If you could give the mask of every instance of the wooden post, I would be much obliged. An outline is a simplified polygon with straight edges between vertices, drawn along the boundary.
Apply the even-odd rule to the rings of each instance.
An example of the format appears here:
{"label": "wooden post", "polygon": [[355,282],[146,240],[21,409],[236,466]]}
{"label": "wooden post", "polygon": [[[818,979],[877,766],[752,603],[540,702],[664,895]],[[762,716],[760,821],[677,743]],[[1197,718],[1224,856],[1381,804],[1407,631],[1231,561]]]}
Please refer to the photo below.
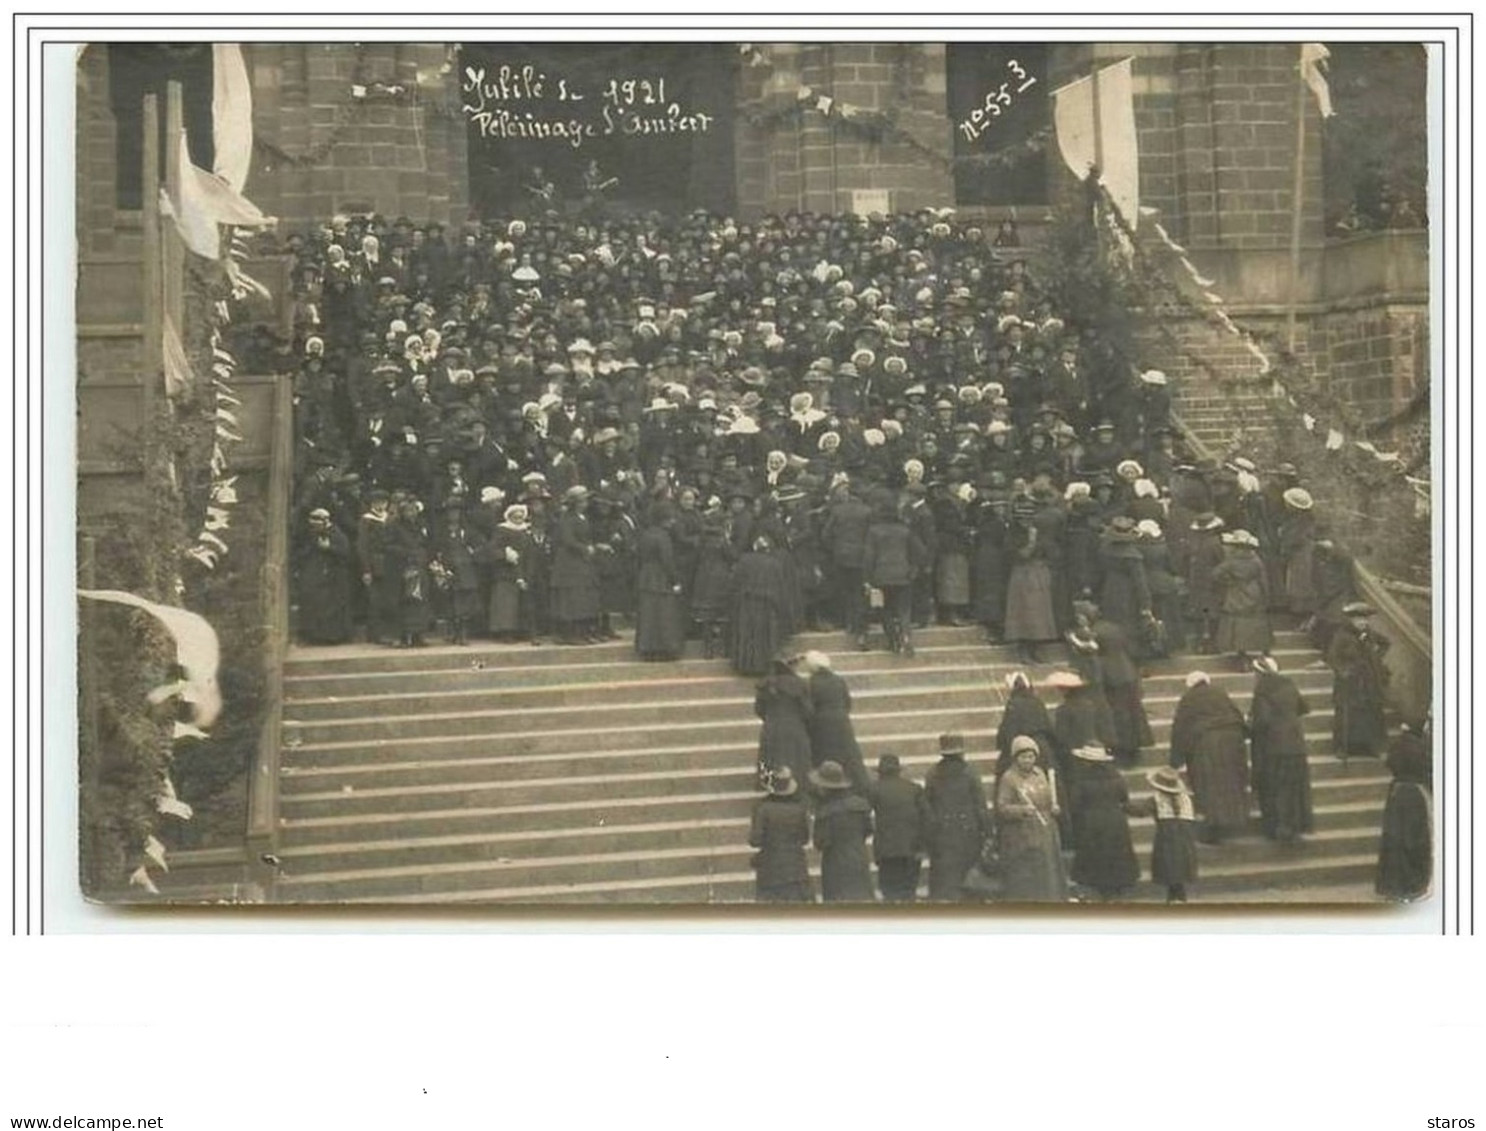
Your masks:
{"label": "wooden post", "polygon": [[[182,84],[172,81],[167,86],[164,148],[166,189],[170,199],[178,205],[181,199],[182,155],[184,134]],[[164,312],[179,332],[183,330],[184,310],[184,247],[178,233],[173,228],[164,232]]]}
{"label": "wooden post", "polygon": [[143,337],[140,354],[141,366],[142,459],[146,475],[152,465],[154,422],[164,378],[162,290],[162,220],[159,195],[160,186],[159,165],[160,156],[159,109],[156,96],[149,94],[144,97],[142,163],[142,207],[143,249],[142,253]]}
{"label": "wooden post", "polygon": [[1292,199],[1292,217],[1290,247],[1289,282],[1289,305],[1286,324],[1287,349],[1293,354],[1295,349],[1297,326],[1297,310],[1300,299],[1301,244],[1304,197],[1304,175],[1306,140],[1306,109],[1307,87],[1297,63],[1296,102],[1297,139]]}
{"label": "wooden post", "polygon": [[1092,62],[1091,75],[1091,107],[1093,119],[1093,133],[1095,160],[1095,165],[1102,175],[1104,170],[1099,71],[1101,67],[1096,57]]}

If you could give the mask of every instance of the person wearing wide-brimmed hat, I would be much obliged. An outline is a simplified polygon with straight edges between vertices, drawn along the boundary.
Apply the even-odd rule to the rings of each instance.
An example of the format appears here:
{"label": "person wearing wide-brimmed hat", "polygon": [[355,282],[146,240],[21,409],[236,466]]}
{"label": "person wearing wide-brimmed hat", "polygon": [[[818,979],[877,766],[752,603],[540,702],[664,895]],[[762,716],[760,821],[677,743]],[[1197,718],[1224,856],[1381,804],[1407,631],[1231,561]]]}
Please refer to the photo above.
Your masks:
{"label": "person wearing wide-brimmed hat", "polygon": [[1155,832],[1151,855],[1151,878],[1154,883],[1165,887],[1167,904],[1187,902],[1187,886],[1195,882],[1199,874],[1199,861],[1195,835],[1196,811],[1192,796],[1179,772],[1168,766],[1148,772],[1145,779],[1153,791],[1151,796],[1133,804],[1128,811],[1133,815],[1145,815],[1154,818]]}
{"label": "person wearing wide-brimmed hat", "polygon": [[1205,672],[1193,671],[1186,677],[1186,688],[1178,703],[1171,727],[1170,766],[1186,769],[1204,822],[1203,839],[1212,844],[1246,830],[1249,817],[1249,780],[1245,718],[1223,688],[1216,686]]}
{"label": "person wearing wide-brimmed hat", "polygon": [[964,897],[964,881],[971,867],[981,859],[985,844],[992,831],[991,816],[980,775],[967,761],[964,739],[960,734],[944,734],[939,737],[940,761],[929,770],[925,782],[926,799],[933,817],[929,843],[930,870],[929,899],[939,901],[958,901]]}
{"label": "person wearing wide-brimmed hat", "polygon": [[1263,832],[1271,839],[1288,843],[1313,830],[1311,783],[1303,718],[1311,709],[1292,679],[1282,674],[1276,661],[1267,654],[1252,661],[1256,679],[1248,719],[1251,742],[1252,786],[1258,802]]}
{"label": "person wearing wide-brimmed hat", "polygon": [[1269,603],[1267,570],[1258,552],[1258,539],[1248,531],[1236,530],[1222,535],[1226,557],[1213,569],[1212,579],[1220,595],[1220,611],[1215,646],[1219,653],[1237,654],[1239,670],[1248,670],[1250,656],[1266,654],[1272,646],[1273,636],[1268,613]]}
{"label": "person wearing wide-brimmed hat", "polygon": [[841,623],[858,648],[864,650],[867,646],[867,605],[863,569],[868,529],[872,520],[872,508],[847,482],[834,487],[822,534],[822,542],[830,559],[831,589],[839,602],[837,612]]}
{"label": "person wearing wide-brimmed hat", "polygon": [[1128,515],[1116,515],[1110,521],[1099,541],[1098,562],[1101,581],[1098,591],[1097,603],[1104,617],[1122,627],[1132,652],[1139,654],[1143,619],[1152,615],[1152,596],[1139,543],[1136,521]]}
{"label": "person wearing wide-brimmed hat", "polygon": [[1335,754],[1345,761],[1353,756],[1379,757],[1387,740],[1384,707],[1389,674],[1383,659],[1392,642],[1372,628],[1369,619],[1377,611],[1363,602],[1352,602],[1342,608],[1343,622],[1333,635],[1326,654],[1326,662],[1333,672],[1333,745]]}
{"label": "person wearing wide-brimmed hat", "polygon": [[1038,647],[1056,640],[1059,634],[1054,599],[1054,578],[1050,559],[1058,552],[1037,520],[1038,504],[1028,495],[1013,502],[1013,519],[1010,535],[1010,567],[1007,585],[1004,638],[1007,643],[1016,644],[1020,660],[1033,663],[1040,662]]}
{"label": "person wearing wide-brimmed hat", "polygon": [[874,507],[863,548],[862,569],[863,583],[882,592],[882,622],[891,652],[913,656],[912,588],[914,580],[927,565],[929,552],[904,519],[904,515],[890,492],[884,492]]}
{"label": "person wearing wide-brimmed hat", "polygon": [[676,522],[675,508],[669,502],[661,501],[652,505],[645,528],[638,538],[637,555],[638,603],[636,617],[635,648],[640,659],[650,661],[675,660],[681,656],[685,645],[685,622],[682,609],[683,583],[672,533]]}
{"label": "person wearing wide-brimmed hat", "polygon": [[885,902],[912,902],[916,900],[923,853],[927,846],[932,816],[923,786],[902,775],[901,758],[889,752],[879,759],[876,779],[872,784],[869,795],[874,817],[873,855],[877,868],[878,887]]}
{"label": "person wearing wide-brimmed hat", "polygon": [[813,768],[809,724],[813,711],[808,685],[798,672],[791,658],[777,654],[769,661],[768,672],[757,684],[754,703],[755,713],[762,721],[758,750],[759,780],[766,786],[780,768],[788,768],[797,781],[805,781]]}
{"label": "person wearing wide-brimmed hat", "polygon": [[865,797],[853,791],[853,780],[839,763],[827,759],[809,774],[819,800],[815,815],[813,844],[821,853],[821,888],[825,902],[870,902],[875,900],[866,841],[873,833],[872,805]]}
{"label": "person wearing wide-brimmed hat", "polygon": [[1061,808],[1051,770],[1039,764],[1043,756],[1037,738],[1022,733],[1010,741],[1011,762],[999,778],[996,789],[996,815],[1003,900],[1011,902],[1063,902],[1067,897],[1067,884],[1062,855],[1059,825]]}
{"label": "person wearing wide-brimmed hat", "polygon": [[1282,564],[1284,584],[1283,608],[1305,623],[1303,630],[1309,627],[1309,620],[1318,612],[1315,571],[1315,546],[1318,536],[1313,496],[1302,487],[1296,486],[1285,490],[1282,495],[1284,505],[1278,528],[1279,541],[1278,556]]}
{"label": "person wearing wide-brimmed hat", "polygon": [[1391,744],[1386,763],[1392,777],[1382,819],[1382,830],[1375,876],[1375,890],[1380,897],[1397,900],[1414,900],[1429,893],[1433,870],[1432,797],[1432,753],[1431,728],[1427,719],[1407,724]]}
{"label": "person wearing wide-brimmed hat", "polygon": [[1132,843],[1127,809],[1130,800],[1127,786],[1111,754],[1100,744],[1092,743],[1073,749],[1068,794],[1072,815],[1074,857],[1070,873],[1073,882],[1096,893],[1102,899],[1111,899],[1126,893],[1139,879],[1140,871]]}
{"label": "person wearing wide-brimmed hat", "polygon": [[810,842],[809,806],[799,787],[799,781],[788,767],[781,767],[774,772],[766,787],[769,793],[754,804],[748,844],[756,850],[751,861],[755,876],[755,900],[760,902],[809,903],[814,901],[805,850]]}

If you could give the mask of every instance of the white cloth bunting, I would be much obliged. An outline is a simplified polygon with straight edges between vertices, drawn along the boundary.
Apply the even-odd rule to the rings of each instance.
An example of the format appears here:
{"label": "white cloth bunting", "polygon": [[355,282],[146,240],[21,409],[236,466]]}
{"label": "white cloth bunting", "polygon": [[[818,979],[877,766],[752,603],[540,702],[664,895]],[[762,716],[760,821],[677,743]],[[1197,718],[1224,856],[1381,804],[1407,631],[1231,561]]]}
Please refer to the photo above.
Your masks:
{"label": "white cloth bunting", "polygon": [[193,720],[202,726],[210,726],[220,713],[222,702],[217,680],[220,661],[220,645],[215,631],[207,620],[199,614],[179,607],[159,604],[125,591],[78,589],[80,597],[139,608],[154,617],[173,638],[176,649],[176,662],[185,674],[180,686],[180,697],[192,706]]}
{"label": "white cloth bunting", "polygon": [[151,878],[145,866],[140,864],[130,876],[128,881],[131,886],[138,886],[143,888],[151,894],[159,894],[159,890]]}

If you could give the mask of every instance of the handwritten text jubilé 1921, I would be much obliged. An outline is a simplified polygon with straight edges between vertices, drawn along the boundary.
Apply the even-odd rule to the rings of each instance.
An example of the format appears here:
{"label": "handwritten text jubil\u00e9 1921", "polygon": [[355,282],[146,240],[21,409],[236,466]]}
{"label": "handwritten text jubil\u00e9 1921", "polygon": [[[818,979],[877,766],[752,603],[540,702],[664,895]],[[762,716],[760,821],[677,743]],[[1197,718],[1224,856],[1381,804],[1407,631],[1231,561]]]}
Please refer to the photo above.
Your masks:
{"label": "handwritten text jubil\u00e9 1921", "polygon": [[562,141],[577,149],[587,140],[599,137],[660,137],[674,134],[707,132],[717,118],[702,111],[691,111],[666,97],[664,76],[608,79],[597,96],[586,93],[564,76],[553,80],[531,65],[516,67],[502,65],[496,68],[466,67],[462,84],[464,114],[479,127],[481,136],[488,139]]}

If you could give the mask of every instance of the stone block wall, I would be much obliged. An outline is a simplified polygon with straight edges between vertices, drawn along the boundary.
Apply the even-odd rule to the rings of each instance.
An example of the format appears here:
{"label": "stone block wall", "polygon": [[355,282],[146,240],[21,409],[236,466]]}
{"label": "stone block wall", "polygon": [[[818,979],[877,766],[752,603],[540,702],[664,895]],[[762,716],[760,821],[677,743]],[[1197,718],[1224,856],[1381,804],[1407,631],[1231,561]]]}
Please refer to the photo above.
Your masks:
{"label": "stone block wall", "polygon": [[[406,215],[416,221],[462,222],[467,212],[466,126],[459,112],[452,48],[444,44],[311,44],[252,44],[245,49],[254,93],[255,159],[245,191],[257,205],[292,225],[326,220],[337,211],[368,207],[391,217]],[[378,86],[403,88],[400,93],[380,93]]]}
{"label": "stone block wall", "polygon": [[[953,205],[953,185],[948,160],[951,150],[951,126],[946,111],[944,44],[830,44],[763,44],[769,62],[765,66],[740,68],[738,95],[741,109],[735,141],[740,212],[748,216],[799,209],[821,212],[850,210],[854,190],[888,190],[893,210]],[[801,116],[768,120],[792,106],[801,85],[844,103],[870,110],[895,112],[899,127],[930,152],[891,137],[873,139],[832,118],[808,108]],[[758,125],[749,118],[764,118],[767,124]]]}
{"label": "stone block wall", "polygon": [[75,140],[77,206],[75,219],[79,260],[100,257],[139,258],[142,246],[142,232],[139,212],[120,212],[116,207],[116,125],[111,109],[107,51],[105,45],[95,44],[83,48],[77,63],[77,117]]}

